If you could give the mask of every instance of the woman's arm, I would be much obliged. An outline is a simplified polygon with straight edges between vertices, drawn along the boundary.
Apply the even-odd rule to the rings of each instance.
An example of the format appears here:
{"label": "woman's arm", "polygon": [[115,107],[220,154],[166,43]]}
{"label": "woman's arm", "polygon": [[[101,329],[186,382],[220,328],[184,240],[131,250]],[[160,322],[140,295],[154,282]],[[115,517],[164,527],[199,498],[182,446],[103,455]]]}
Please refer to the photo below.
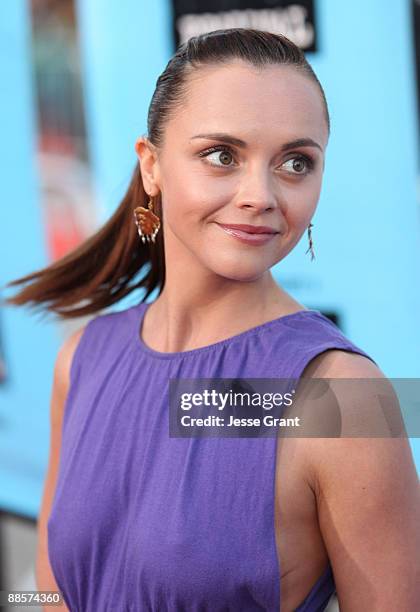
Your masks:
{"label": "woman's arm", "polygon": [[[57,585],[49,562],[47,536],[47,522],[49,517],[57,479],[61,444],[61,435],[63,414],[70,381],[70,367],[74,353],[84,329],[84,326],[71,335],[62,345],[58,353],[55,364],[50,411],[50,454],[42,501],[37,523],[38,533],[36,564],[36,581],[38,590],[59,590]],[[60,611],[68,609],[63,601],[63,605],[59,607]],[[52,610],[51,606],[46,605],[44,609]]]}
{"label": "woman's arm", "polygon": [[[355,612],[361,610],[372,612],[417,612],[420,608],[420,491],[419,482],[408,439],[404,437],[345,437],[337,438],[307,439],[306,451],[317,499],[319,523],[334,573],[340,612]],[[311,376],[322,378],[383,378],[385,385],[390,384],[379,369],[368,359],[356,354],[333,350],[324,354],[312,368]],[[370,408],[373,399],[368,396],[361,401],[361,389],[370,387],[346,382],[342,387],[338,382],[336,395],[343,412],[343,435],[357,422],[366,419],[366,427],[381,427],[380,413]],[[400,409],[396,398],[394,406],[387,405],[388,418],[392,409],[396,415]],[[382,424],[385,432],[387,423],[385,417]]]}

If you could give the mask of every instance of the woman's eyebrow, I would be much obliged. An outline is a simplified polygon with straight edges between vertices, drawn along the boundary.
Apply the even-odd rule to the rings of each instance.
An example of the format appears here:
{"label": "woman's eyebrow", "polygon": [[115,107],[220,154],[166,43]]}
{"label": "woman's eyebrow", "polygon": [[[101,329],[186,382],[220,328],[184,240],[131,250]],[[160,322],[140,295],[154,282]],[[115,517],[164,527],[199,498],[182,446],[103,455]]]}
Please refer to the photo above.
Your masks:
{"label": "woman's eyebrow", "polygon": [[[210,133],[206,134],[199,134],[194,136],[189,140],[198,139],[204,139],[217,140],[243,148],[247,148],[247,143],[240,139],[225,133]],[[282,151],[286,151],[297,147],[306,146],[310,146],[315,147],[322,151],[323,151],[322,147],[315,141],[310,138],[299,138],[284,144],[280,147]]]}

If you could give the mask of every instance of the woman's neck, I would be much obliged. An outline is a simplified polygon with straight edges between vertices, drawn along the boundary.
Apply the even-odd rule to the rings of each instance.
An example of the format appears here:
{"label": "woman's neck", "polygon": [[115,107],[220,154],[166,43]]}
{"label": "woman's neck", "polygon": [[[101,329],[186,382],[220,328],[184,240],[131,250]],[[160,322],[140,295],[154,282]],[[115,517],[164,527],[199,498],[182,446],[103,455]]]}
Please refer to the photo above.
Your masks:
{"label": "woman's neck", "polygon": [[146,344],[161,352],[174,352],[190,350],[212,344],[279,317],[304,309],[306,308],[290,296],[277,284],[269,272],[258,281],[246,283],[242,282],[225,283],[223,290],[213,287],[213,291],[195,292],[186,279],[182,289],[173,290],[170,284],[166,285],[159,296],[148,309],[143,322],[142,337]]}

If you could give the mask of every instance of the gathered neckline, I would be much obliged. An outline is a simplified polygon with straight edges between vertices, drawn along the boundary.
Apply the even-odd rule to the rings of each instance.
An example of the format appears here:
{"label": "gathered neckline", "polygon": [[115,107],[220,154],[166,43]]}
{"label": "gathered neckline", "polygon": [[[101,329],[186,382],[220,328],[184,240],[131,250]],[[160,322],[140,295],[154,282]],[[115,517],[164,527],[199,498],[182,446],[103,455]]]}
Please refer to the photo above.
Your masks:
{"label": "gathered neckline", "polygon": [[145,354],[158,359],[178,359],[197,355],[201,353],[207,352],[224,347],[244,338],[272,328],[277,325],[281,325],[293,319],[310,316],[323,316],[319,310],[308,309],[304,309],[285,315],[281,316],[248,329],[227,338],[205,346],[187,350],[186,351],[164,352],[158,351],[145,344],[142,337],[142,331],[145,314],[148,308],[153,302],[142,302],[133,308],[136,314],[140,312],[140,316],[135,316],[135,334],[133,334],[135,344],[138,350]]}

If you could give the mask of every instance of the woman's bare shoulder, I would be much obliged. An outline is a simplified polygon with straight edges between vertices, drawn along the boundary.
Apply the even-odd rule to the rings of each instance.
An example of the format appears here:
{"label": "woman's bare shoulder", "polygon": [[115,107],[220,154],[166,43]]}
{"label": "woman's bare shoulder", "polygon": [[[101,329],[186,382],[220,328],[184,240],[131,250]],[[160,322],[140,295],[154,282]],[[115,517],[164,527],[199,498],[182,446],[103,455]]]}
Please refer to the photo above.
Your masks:
{"label": "woman's bare shoulder", "polygon": [[[368,445],[371,449],[381,445],[383,440],[407,438],[398,396],[392,382],[372,360],[361,354],[339,349],[331,349],[317,356],[308,366],[304,374],[307,386],[304,404],[307,417],[329,419],[337,428],[320,427],[319,431],[334,432],[307,441],[308,457],[311,467],[317,466],[318,471],[328,462],[332,452],[340,454],[351,448],[355,449]],[[402,445],[409,448],[406,440]]]}
{"label": "woman's bare shoulder", "polygon": [[62,387],[67,388],[70,382],[70,371],[73,358],[80,341],[86,328],[86,324],[81,326],[67,336],[63,341],[58,351],[55,364],[54,379]]}
{"label": "woman's bare shoulder", "polygon": [[[320,528],[334,572],[340,604],[347,609],[367,609],[373,600],[379,609],[399,609],[414,610],[420,594],[418,578],[420,571],[418,552],[420,544],[420,525],[417,517],[420,500],[419,482],[408,438],[405,432],[398,399],[391,382],[371,360],[359,354],[338,350],[331,350],[319,356],[311,367],[311,378],[327,378],[334,392],[331,396],[339,409],[342,434],[338,437],[312,438],[305,439],[305,455],[313,489],[316,495]],[[396,579],[389,582],[389,576]]]}
{"label": "woman's bare shoulder", "polygon": [[313,358],[305,370],[305,376],[320,378],[387,378],[382,371],[372,360],[365,356],[348,350],[340,349],[329,349]]}

